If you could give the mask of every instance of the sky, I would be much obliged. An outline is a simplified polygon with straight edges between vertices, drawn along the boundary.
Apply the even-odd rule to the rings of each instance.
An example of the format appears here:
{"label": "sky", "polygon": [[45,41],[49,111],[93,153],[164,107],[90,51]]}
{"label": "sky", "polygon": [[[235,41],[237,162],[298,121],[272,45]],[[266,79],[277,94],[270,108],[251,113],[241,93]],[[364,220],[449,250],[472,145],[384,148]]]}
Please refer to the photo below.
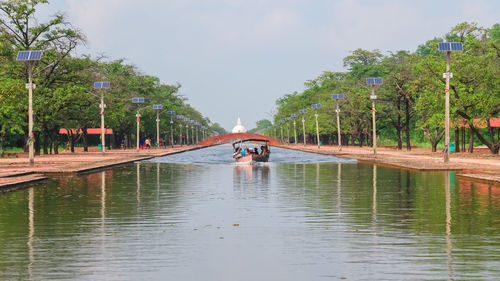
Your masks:
{"label": "sky", "polygon": [[180,94],[188,98],[188,103],[230,132],[239,115],[246,129],[254,128],[256,121],[266,118],[271,120],[276,108],[275,101],[283,95],[303,91],[305,81],[316,78],[324,71],[345,71],[342,59],[358,48],[370,50],[378,49],[385,53],[390,51],[407,50],[414,51],[418,45],[433,38],[442,36],[457,24],[465,21],[476,22],[481,26],[488,27],[500,22],[500,0],[412,0],[212,0],[49,0],[50,4],[40,6],[39,15],[42,19],[57,12],[63,12],[74,27],[81,29],[87,38],[87,44],[78,49],[77,54],[105,55],[111,60],[125,58],[127,63],[136,65],[144,74],[156,76],[165,84],[181,84]]}

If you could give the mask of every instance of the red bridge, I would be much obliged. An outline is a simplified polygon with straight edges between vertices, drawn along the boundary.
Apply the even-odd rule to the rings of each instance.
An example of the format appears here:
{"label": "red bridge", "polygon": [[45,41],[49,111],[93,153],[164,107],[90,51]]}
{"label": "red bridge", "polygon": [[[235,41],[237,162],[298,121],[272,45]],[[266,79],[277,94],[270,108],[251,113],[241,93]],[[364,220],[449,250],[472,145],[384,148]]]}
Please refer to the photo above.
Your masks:
{"label": "red bridge", "polygon": [[224,134],[211,137],[199,142],[199,145],[205,146],[209,146],[228,143],[233,141],[245,139],[258,139],[267,140],[269,143],[269,145],[278,145],[282,144],[280,141],[270,137],[264,136],[259,134],[249,133],[226,133],[228,134]]}

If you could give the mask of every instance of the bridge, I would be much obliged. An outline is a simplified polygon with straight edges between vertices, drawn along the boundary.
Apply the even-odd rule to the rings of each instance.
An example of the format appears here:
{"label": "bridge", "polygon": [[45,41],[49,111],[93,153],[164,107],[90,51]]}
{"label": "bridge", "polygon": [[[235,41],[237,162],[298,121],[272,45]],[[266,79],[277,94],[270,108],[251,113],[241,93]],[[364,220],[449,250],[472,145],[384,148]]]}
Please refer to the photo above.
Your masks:
{"label": "bridge", "polygon": [[198,145],[205,146],[209,146],[223,144],[232,142],[237,140],[248,139],[258,139],[267,140],[271,146],[276,145],[280,145],[283,143],[273,138],[258,134],[250,133],[227,133],[208,138],[198,143]]}

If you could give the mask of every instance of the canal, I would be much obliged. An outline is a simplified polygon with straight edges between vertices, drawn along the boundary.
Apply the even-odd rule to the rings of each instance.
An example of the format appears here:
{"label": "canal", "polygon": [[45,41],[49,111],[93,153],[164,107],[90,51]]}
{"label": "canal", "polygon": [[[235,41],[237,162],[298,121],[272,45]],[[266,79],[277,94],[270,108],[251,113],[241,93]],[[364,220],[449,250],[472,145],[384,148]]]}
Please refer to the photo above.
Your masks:
{"label": "canal", "polygon": [[0,195],[0,280],[356,280],[492,280],[500,277],[500,185],[474,182],[458,177],[452,172],[420,172],[363,164],[350,160],[289,150],[274,148],[269,163],[251,166],[233,164],[229,144],[126,165],[99,172],[55,179],[30,188]]}

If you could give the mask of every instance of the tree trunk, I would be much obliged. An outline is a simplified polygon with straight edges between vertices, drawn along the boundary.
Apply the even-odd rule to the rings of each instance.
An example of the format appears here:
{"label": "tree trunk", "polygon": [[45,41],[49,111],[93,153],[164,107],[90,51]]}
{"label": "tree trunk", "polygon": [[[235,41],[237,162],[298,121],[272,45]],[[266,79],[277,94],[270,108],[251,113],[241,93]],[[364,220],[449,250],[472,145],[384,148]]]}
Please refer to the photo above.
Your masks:
{"label": "tree trunk", "polygon": [[456,126],[455,131],[455,152],[460,152],[460,130],[458,126]]}
{"label": "tree trunk", "polygon": [[75,139],[76,138],[72,137],[70,139],[70,147],[71,153],[75,153]]}
{"label": "tree trunk", "polygon": [[43,151],[44,155],[48,155],[49,154],[48,150],[49,140],[49,136],[47,130],[44,130],[43,137]]}
{"label": "tree trunk", "polygon": [[38,131],[33,131],[35,143],[34,141],[35,153],[35,155],[40,155],[41,149],[40,132]]}
{"label": "tree trunk", "polygon": [[432,152],[436,152],[437,150],[437,146],[438,142],[432,142],[431,140],[432,148]]}
{"label": "tree trunk", "polygon": [[397,133],[397,140],[398,150],[402,150],[402,125],[400,109],[401,109],[401,101],[399,97],[397,106],[398,110],[397,117],[397,123],[395,127],[396,127]]}
{"label": "tree trunk", "polygon": [[88,152],[88,136],[87,129],[88,128],[84,127],[82,129],[82,135],[84,150],[84,152]]}
{"label": "tree trunk", "polygon": [[57,155],[58,153],[59,140],[58,131],[60,130],[56,129],[55,129],[53,133],[53,138],[54,154]]}
{"label": "tree trunk", "polygon": [[409,151],[411,150],[410,131],[410,103],[408,98],[406,98],[405,101],[405,125],[406,143],[406,147],[407,151]]}
{"label": "tree trunk", "polygon": [[4,142],[6,137],[4,136],[6,135],[5,132],[4,128],[2,126],[2,130],[0,130],[0,157],[4,158]]}
{"label": "tree trunk", "polygon": [[471,130],[470,132],[469,144],[468,151],[469,153],[473,153],[474,147],[474,134]]}

